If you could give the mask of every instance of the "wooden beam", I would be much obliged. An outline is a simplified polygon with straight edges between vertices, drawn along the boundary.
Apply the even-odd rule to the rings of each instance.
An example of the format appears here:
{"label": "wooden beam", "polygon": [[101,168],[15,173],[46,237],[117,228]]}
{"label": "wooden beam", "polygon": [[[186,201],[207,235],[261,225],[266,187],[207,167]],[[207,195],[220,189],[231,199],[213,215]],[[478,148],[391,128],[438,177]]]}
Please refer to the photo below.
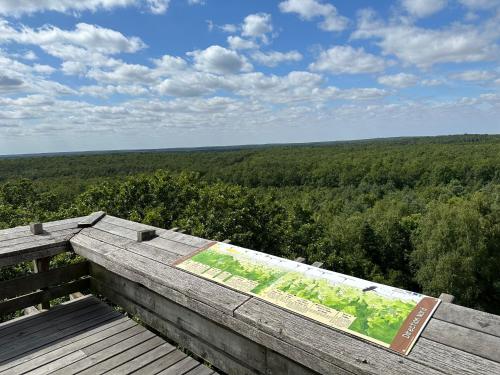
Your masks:
{"label": "wooden beam", "polygon": [[305,262],[305,258],[301,257],[297,257],[294,261],[301,263],[304,263]]}
{"label": "wooden beam", "polygon": [[99,211],[94,213],[93,213],[88,216],[84,219],[79,222],[78,224],[78,228],[83,228],[90,227],[94,225],[102,219],[106,214],[104,211]]}
{"label": "wooden beam", "polygon": [[312,265],[313,267],[322,268],[322,267],[324,263],[322,262],[314,262]]}
{"label": "wooden beam", "polygon": [[90,287],[89,278],[87,277],[59,286],[52,287],[42,290],[9,300],[0,302],[0,315],[11,313],[36,304],[49,305],[51,300],[60,297],[65,296],[78,291],[87,289]]}
{"label": "wooden beam", "polygon": [[59,285],[74,280],[89,274],[89,262],[82,262],[80,263],[74,264],[50,270],[44,272],[36,273],[23,277],[0,282],[0,300],[7,299],[26,294],[41,289],[56,285]]}

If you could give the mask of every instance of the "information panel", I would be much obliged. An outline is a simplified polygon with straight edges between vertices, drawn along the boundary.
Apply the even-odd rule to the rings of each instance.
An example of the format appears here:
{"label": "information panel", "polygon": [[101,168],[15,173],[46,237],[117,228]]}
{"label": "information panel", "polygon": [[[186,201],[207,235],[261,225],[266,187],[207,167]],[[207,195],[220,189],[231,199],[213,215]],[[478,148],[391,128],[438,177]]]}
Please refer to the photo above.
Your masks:
{"label": "information panel", "polygon": [[345,275],[228,244],[215,242],[175,262],[176,267],[237,290],[257,297],[326,325],[349,333],[398,352],[407,355],[440,302],[438,299]]}

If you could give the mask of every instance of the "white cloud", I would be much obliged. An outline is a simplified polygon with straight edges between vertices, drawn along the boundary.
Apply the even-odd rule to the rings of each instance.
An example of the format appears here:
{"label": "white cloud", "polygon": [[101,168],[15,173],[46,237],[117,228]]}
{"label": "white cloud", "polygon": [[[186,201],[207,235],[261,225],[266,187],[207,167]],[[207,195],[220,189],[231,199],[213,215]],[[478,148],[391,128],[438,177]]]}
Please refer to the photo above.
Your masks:
{"label": "white cloud", "polygon": [[236,33],[238,30],[238,26],[233,24],[229,24],[217,25],[211,20],[206,20],[207,26],[209,31],[213,31],[214,29],[218,29],[224,32],[229,33]]}
{"label": "white cloud", "polygon": [[432,87],[436,86],[440,86],[446,84],[446,82],[444,79],[436,78],[432,78],[430,79],[426,79],[422,80],[421,84],[424,86]]}
{"label": "white cloud", "polygon": [[204,5],[206,4],[205,0],[188,0],[188,4],[191,5]]}
{"label": "white cloud", "polygon": [[175,73],[183,70],[187,68],[187,63],[182,57],[168,55],[164,55],[159,59],[153,59],[153,61],[156,66],[156,70],[165,73]]}
{"label": "white cloud", "polygon": [[198,50],[187,53],[189,54],[187,55],[193,57],[195,63],[194,65],[197,70],[223,74],[234,74],[243,71],[248,71],[252,69],[251,64],[246,60],[247,59],[236,52],[217,45],[213,45],[204,50]]}
{"label": "white cloud", "polygon": [[482,10],[489,9],[500,6],[500,1],[498,0],[459,0],[460,3],[467,7],[471,9],[478,10]]}
{"label": "white cloud", "polygon": [[264,52],[258,51],[255,52],[251,55],[252,59],[258,62],[263,65],[269,66],[270,67],[274,67],[278,65],[283,62],[296,62],[302,60],[303,56],[299,52],[294,50],[295,51],[290,51],[285,53],[277,51]]}
{"label": "white cloud", "polygon": [[82,95],[87,95],[97,97],[106,98],[114,94],[119,94],[123,95],[136,96],[144,95],[148,93],[147,89],[141,86],[137,85],[128,85],[124,86],[120,85],[93,85],[89,86],[83,86],[79,88],[79,93]]}
{"label": "white cloud", "polygon": [[368,53],[362,48],[354,48],[350,46],[336,46],[321,52],[317,60],[309,66],[311,70],[316,71],[330,72],[336,74],[346,74],[373,73],[383,71],[387,65],[384,59],[375,55]]}
{"label": "white cloud", "polygon": [[154,14],[161,14],[167,11],[170,0],[87,0],[83,1],[65,0],[21,0],[17,1],[7,0],[0,0],[0,14],[8,16],[14,16],[18,17],[24,14],[30,14],[47,11],[52,11],[65,13],[89,11],[94,12],[98,10],[110,10],[116,8],[121,8],[131,6],[142,7]]}
{"label": "white cloud", "polygon": [[418,78],[412,74],[402,73],[391,75],[386,75],[378,77],[377,81],[382,84],[388,86],[396,88],[403,88],[415,85],[418,81]]}
{"label": "white cloud", "polygon": [[153,14],[163,14],[167,11],[170,1],[171,0],[147,0],[146,2],[149,9]]}
{"label": "white cloud", "polygon": [[271,15],[266,13],[259,13],[255,14],[252,14],[245,17],[242,27],[242,36],[257,38],[260,38],[265,41],[267,40],[266,34],[271,33],[273,30]]}
{"label": "white cloud", "polygon": [[238,36],[229,36],[227,39],[229,45],[231,49],[237,50],[252,49],[257,49],[258,47],[257,43],[251,40],[244,39]]}
{"label": "white cloud", "polygon": [[238,30],[238,26],[237,26],[233,24],[225,24],[218,27],[225,32],[230,33],[234,33]]}
{"label": "white cloud", "polygon": [[8,75],[0,75],[0,92],[16,91],[21,87],[25,84],[24,83],[22,79],[6,76]]}
{"label": "white cloud", "polygon": [[439,63],[457,63],[493,60],[499,57],[499,48],[497,41],[500,34],[500,28],[498,28],[498,21],[494,18],[480,26],[455,24],[441,29],[427,29],[404,23],[386,23],[377,19],[372,11],[366,10],[360,13],[358,28],[352,35],[352,39],[375,39],[385,55],[395,55],[404,63],[426,68]]}
{"label": "white cloud", "polygon": [[492,80],[497,77],[497,74],[493,72],[489,71],[481,70],[467,70],[469,71],[465,71],[451,75],[451,78],[466,81],[487,81]]}
{"label": "white cloud", "polygon": [[338,14],[337,9],[331,4],[315,0],[287,0],[282,2],[278,5],[282,13],[295,13],[305,20],[311,20],[318,17],[323,18],[323,21],[318,24],[320,28],[327,31],[342,31],[348,26],[348,19]]}
{"label": "white cloud", "polygon": [[129,38],[117,31],[102,27],[85,23],[78,23],[75,29],[71,31],[61,29],[54,26],[47,26],[37,29],[26,27],[20,29],[16,29],[9,25],[7,21],[0,20],[0,44],[3,43],[13,42],[23,44],[37,45],[43,48],[47,47],[49,51],[54,45],[70,45],[83,47],[88,50],[108,54],[124,52],[135,52],[145,47],[145,45],[140,38],[134,37]]}
{"label": "white cloud", "polygon": [[33,70],[38,73],[43,74],[47,74],[47,75],[51,74],[57,70],[51,66],[42,64],[34,64],[33,66]]}
{"label": "white cloud", "polygon": [[409,14],[418,17],[426,17],[438,12],[445,8],[447,4],[447,0],[401,0],[403,6]]}

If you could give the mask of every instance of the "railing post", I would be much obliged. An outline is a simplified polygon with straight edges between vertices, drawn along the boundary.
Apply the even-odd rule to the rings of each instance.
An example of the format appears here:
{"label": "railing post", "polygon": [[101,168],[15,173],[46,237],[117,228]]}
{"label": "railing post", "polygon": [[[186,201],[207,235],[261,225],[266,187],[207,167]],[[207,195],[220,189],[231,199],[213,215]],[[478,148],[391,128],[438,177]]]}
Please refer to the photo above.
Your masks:
{"label": "railing post", "polygon": [[[33,261],[34,273],[46,272],[49,270],[50,262],[51,257],[45,257],[47,258],[36,259]],[[46,301],[48,302],[43,302],[39,305],[36,307],[40,310],[45,309],[49,309],[50,307],[50,301]]]}

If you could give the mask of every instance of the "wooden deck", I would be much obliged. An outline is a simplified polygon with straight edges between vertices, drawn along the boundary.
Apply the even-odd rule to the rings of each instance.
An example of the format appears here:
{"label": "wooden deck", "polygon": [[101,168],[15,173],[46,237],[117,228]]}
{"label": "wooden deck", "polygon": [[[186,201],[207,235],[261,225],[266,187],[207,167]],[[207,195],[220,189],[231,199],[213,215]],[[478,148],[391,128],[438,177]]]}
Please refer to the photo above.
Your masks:
{"label": "wooden deck", "polygon": [[[205,245],[211,241],[170,230],[160,229],[107,215],[98,215],[44,224],[45,234],[41,236],[30,235],[28,226],[0,231],[0,267],[72,250],[86,259],[86,265],[73,266],[74,278],[68,277],[68,272],[55,269],[20,280],[0,282],[0,312],[33,305],[87,287],[140,318],[142,322],[229,374],[285,374],[292,375],[325,374],[383,374],[387,375],[414,374],[500,374],[500,317],[449,303],[442,302],[408,356],[402,356],[384,348],[310,320],[256,298],[177,269],[172,264],[178,259]],[[86,343],[92,335],[103,335],[119,328],[113,324],[134,324],[91,299],[77,303],[93,303],[95,309],[81,317],[86,319],[82,326],[106,316],[108,320],[96,323],[101,327],[85,328],[77,335],[64,327],[73,320],[65,320],[52,334],[65,336],[53,340],[54,349],[31,349],[23,344],[32,340],[16,327],[30,327],[35,332],[42,332],[37,340],[47,340],[50,323],[42,318],[50,314],[70,316],[61,311],[75,307],[75,301],[46,313],[0,325],[0,373],[11,370],[13,363],[21,366],[36,360],[38,369],[64,360],[50,360],[50,355],[60,355],[59,345],[76,348],[64,356],[67,361],[90,363],[100,352],[98,342],[89,343],[89,350],[78,347],[77,342]],[[130,358],[130,365],[155,356],[151,353],[172,347],[158,341],[158,345],[135,359],[118,353],[98,363],[112,363]],[[156,230],[156,238],[138,242],[138,231]],[[211,371],[199,365],[194,373]],[[191,359],[180,359],[176,366],[182,366]],[[23,288],[21,294],[14,294],[14,286]],[[51,276],[64,285],[50,283]],[[160,358],[174,357],[174,350]],[[175,368],[168,373],[183,374]],[[97,309],[108,312],[98,316]],[[25,294],[34,287],[35,293]],[[104,343],[107,338],[96,340]],[[160,340],[152,336],[149,340]]]}
{"label": "wooden deck", "polygon": [[61,305],[49,311],[13,320],[0,325],[0,374],[65,374],[139,374],[206,375],[215,374],[213,370],[206,367],[132,320],[115,311],[108,305],[91,296],[86,296]]}

